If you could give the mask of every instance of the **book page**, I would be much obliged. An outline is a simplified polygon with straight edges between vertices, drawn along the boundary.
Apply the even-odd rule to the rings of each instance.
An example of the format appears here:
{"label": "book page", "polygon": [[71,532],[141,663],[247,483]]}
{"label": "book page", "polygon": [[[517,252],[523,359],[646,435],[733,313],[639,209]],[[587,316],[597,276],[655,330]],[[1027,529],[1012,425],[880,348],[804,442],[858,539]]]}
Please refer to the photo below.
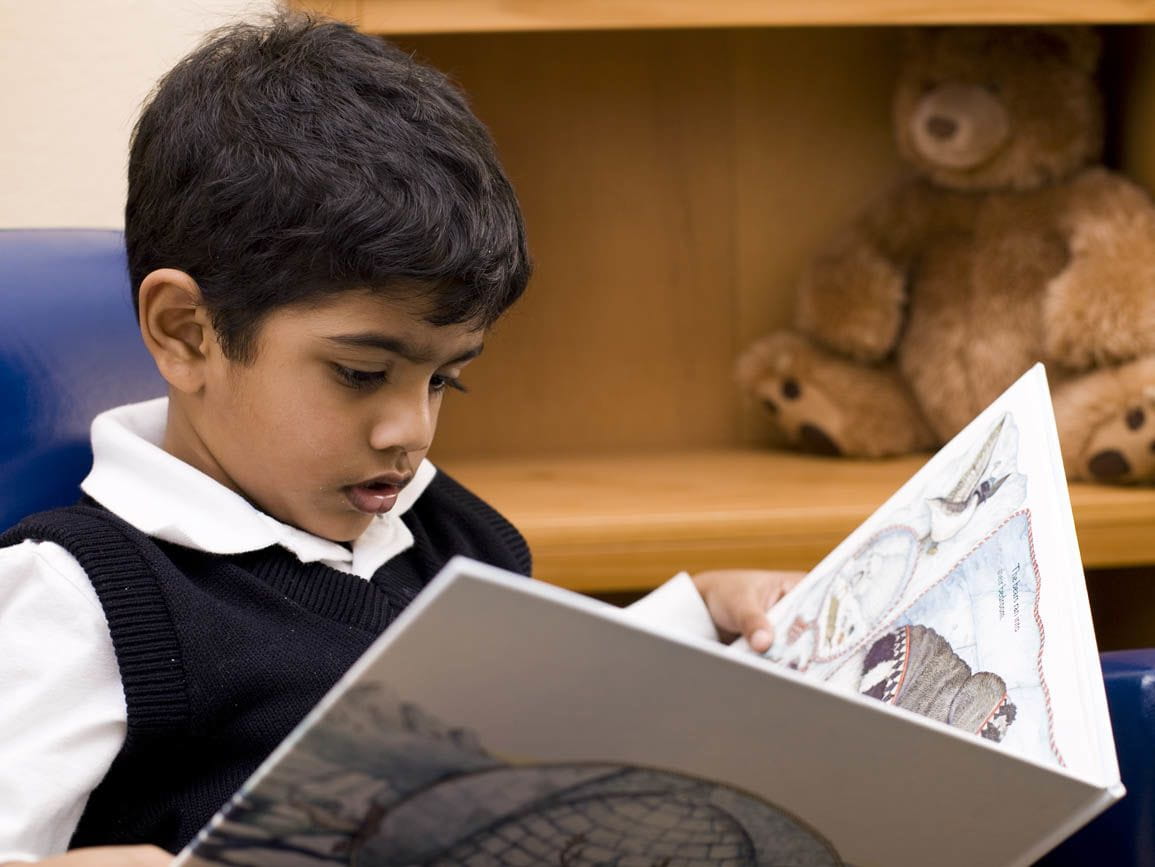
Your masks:
{"label": "book page", "polygon": [[830,555],[770,613],[777,633],[767,659],[828,683],[922,715],[999,744],[1015,754],[1094,778],[1112,776],[1101,750],[1102,733],[1111,736],[1105,706],[1085,700],[1087,665],[1097,667],[1097,653],[1089,622],[1072,617],[1073,603],[1088,606],[1043,367],[1037,365],[938,453],[907,484]]}

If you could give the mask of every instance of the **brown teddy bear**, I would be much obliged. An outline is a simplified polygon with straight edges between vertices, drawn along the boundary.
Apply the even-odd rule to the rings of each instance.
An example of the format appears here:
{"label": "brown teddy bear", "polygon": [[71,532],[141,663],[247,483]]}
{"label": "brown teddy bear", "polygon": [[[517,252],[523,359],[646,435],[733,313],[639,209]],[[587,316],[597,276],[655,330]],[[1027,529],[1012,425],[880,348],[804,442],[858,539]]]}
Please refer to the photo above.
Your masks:
{"label": "brown teddy bear", "polygon": [[873,457],[929,449],[950,438],[1037,360],[1046,362],[1069,477],[1124,482],[1155,480],[1155,207],[1137,185],[1099,165],[1102,139],[1102,106],[1094,75],[1099,51],[1098,35],[1086,28],[925,28],[912,33],[893,103],[897,143],[911,174],[841,234],[810,266],[797,291],[796,330],[772,334],[752,345],[738,361],[738,381],[768,408],[789,442],[818,453]]}

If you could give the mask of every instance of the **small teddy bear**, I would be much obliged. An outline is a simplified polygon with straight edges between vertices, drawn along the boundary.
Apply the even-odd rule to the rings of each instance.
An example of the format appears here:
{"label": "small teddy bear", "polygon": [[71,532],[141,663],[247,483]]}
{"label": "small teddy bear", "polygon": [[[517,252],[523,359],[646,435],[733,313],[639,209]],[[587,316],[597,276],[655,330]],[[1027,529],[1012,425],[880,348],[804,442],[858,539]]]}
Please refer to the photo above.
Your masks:
{"label": "small teddy bear", "polygon": [[895,137],[910,173],[815,258],[797,289],[796,329],[768,335],[751,346],[738,361],[738,381],[773,413],[776,425],[794,445],[818,453],[873,457],[930,449],[948,440],[1037,360],[1047,364],[1067,472],[1071,478],[1130,483],[1155,481],[1155,207],[1139,186],[1099,165],[1104,114],[1095,79],[1100,39],[1090,28],[958,28],[925,28],[911,33],[894,100]]}

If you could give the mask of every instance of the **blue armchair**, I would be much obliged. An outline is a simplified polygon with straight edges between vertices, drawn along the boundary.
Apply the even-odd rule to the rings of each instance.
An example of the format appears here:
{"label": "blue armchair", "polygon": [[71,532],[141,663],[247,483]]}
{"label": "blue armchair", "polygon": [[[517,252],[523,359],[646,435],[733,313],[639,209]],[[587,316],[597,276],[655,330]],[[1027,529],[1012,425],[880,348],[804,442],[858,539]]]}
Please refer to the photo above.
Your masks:
{"label": "blue armchair", "polygon": [[112,406],[163,395],[166,389],[141,341],[133,312],[122,233],[110,230],[0,230],[0,383],[0,528],[10,526],[26,513],[73,502],[79,495],[78,485],[92,464],[88,428],[95,414]]}
{"label": "blue armchair", "polygon": [[1040,867],[1155,867],[1155,649],[1104,652],[1101,657],[1119,763],[1127,795],[1037,863]]}

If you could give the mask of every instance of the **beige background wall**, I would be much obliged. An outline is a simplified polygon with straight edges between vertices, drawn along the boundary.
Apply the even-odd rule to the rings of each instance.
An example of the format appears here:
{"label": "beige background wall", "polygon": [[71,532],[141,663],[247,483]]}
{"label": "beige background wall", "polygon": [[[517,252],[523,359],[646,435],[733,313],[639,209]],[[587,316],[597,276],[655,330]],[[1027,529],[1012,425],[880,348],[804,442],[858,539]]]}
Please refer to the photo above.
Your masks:
{"label": "beige background wall", "polygon": [[234,19],[272,9],[273,0],[37,0],[0,0],[0,227],[68,226],[121,227],[128,139],[138,108],[157,78],[194,45],[205,31]]}

